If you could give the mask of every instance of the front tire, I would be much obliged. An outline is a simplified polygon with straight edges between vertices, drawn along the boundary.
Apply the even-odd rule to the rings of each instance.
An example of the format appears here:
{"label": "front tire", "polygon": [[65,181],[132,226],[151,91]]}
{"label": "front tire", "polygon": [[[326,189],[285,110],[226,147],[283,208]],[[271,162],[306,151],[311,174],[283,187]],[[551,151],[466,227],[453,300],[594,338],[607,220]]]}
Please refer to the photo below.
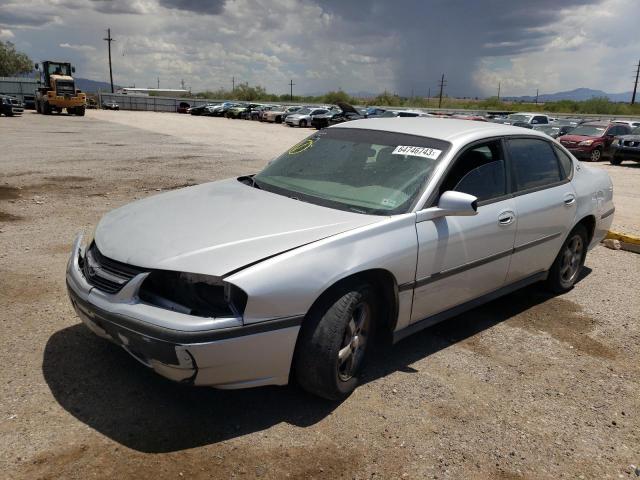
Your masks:
{"label": "front tire", "polygon": [[623,159],[623,158],[614,154],[614,155],[611,156],[610,160],[610,164],[615,165],[619,165],[622,163]]}
{"label": "front tire", "polygon": [[588,235],[586,229],[583,225],[577,225],[570,233],[561,248],[549,272],[547,280],[547,286],[552,292],[560,294],[571,290],[577,281],[585,261],[588,244]]}
{"label": "front tire", "polygon": [[369,353],[375,331],[378,311],[374,289],[368,284],[351,285],[345,284],[342,288],[338,288],[308,314],[303,325],[297,347],[294,368],[296,378],[300,386],[307,391],[330,400],[339,400],[347,397],[357,387],[360,375]]}
{"label": "front tire", "polygon": [[84,116],[85,114],[85,107],[83,106],[79,106],[81,107],[76,107],[74,110],[75,115],[80,116]]}
{"label": "front tire", "polygon": [[593,162],[597,162],[601,160],[602,156],[602,151],[600,148],[596,148],[591,152],[590,157],[590,161]]}
{"label": "front tire", "polygon": [[303,119],[304,120],[300,120],[299,125],[300,128],[306,128],[307,125],[307,121]]}

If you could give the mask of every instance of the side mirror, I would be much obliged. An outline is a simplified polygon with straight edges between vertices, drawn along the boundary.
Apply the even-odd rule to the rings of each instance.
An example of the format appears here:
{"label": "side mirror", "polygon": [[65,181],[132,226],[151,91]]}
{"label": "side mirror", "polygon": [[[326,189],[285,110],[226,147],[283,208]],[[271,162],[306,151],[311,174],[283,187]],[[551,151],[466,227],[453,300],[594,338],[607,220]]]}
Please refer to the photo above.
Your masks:
{"label": "side mirror", "polygon": [[39,70],[39,66],[36,62],[34,65],[34,68],[35,70]]}
{"label": "side mirror", "polygon": [[477,197],[462,192],[450,191],[445,191],[440,198],[437,207],[433,207],[422,210],[417,213],[417,221],[424,221],[446,216],[472,216],[477,214]]}

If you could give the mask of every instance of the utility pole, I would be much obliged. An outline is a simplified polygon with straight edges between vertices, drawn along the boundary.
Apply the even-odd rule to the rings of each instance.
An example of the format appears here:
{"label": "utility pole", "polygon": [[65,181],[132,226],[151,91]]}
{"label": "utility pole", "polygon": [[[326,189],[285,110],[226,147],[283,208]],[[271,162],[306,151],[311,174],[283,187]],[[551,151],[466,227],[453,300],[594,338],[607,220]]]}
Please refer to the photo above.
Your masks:
{"label": "utility pole", "polygon": [[293,101],[293,86],[297,84],[294,84],[292,79],[291,79],[289,84],[290,88],[290,101]]}
{"label": "utility pole", "polygon": [[109,67],[110,77],[111,93],[114,93],[114,88],[112,70],[111,49],[111,42],[115,41],[111,36],[110,32],[110,28],[107,29],[108,35],[107,33],[107,38],[102,39],[108,42],[108,55]]}
{"label": "utility pole", "polygon": [[535,102],[536,106],[538,104],[539,90],[540,89],[536,89],[536,97]]}
{"label": "utility pole", "polygon": [[232,80],[232,91],[234,94],[235,90],[235,78],[233,75]]}
{"label": "utility pole", "polygon": [[157,78],[157,89],[161,88],[160,87],[160,84],[159,75]]}
{"label": "utility pole", "polygon": [[185,84],[184,79],[181,79],[181,87],[183,91],[185,88]]}
{"label": "utility pole", "polygon": [[439,99],[438,108],[441,108],[443,92],[443,90],[446,85],[445,79],[445,75],[443,72],[439,86],[440,90],[439,91]]}
{"label": "utility pole", "polygon": [[430,101],[430,86],[428,89],[427,101],[427,105],[429,105]]}
{"label": "utility pole", "polygon": [[635,79],[634,88],[631,101],[631,105],[634,105],[635,103],[637,90],[640,73],[640,60],[637,67]]}
{"label": "utility pole", "polygon": [[501,82],[499,82],[498,87],[497,95],[497,99],[499,102],[500,98]]}

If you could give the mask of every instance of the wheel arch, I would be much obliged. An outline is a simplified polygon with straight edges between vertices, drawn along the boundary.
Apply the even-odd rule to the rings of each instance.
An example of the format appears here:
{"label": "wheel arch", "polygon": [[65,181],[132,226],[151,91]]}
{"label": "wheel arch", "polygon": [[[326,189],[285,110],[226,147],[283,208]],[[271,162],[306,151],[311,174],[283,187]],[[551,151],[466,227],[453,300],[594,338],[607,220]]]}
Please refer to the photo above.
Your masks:
{"label": "wheel arch", "polygon": [[588,237],[587,244],[590,244],[594,236],[596,224],[596,219],[594,215],[590,214],[585,216],[581,219],[575,224],[574,228],[579,225],[584,226],[587,231]]}
{"label": "wheel arch", "polygon": [[311,312],[317,309],[325,306],[336,290],[352,285],[366,283],[371,285],[379,296],[381,311],[380,324],[378,325],[380,334],[378,339],[384,342],[390,341],[398,319],[399,309],[398,283],[393,273],[388,270],[381,268],[373,268],[353,273],[336,281],[323,290],[321,294],[315,299],[308,310],[307,315]]}

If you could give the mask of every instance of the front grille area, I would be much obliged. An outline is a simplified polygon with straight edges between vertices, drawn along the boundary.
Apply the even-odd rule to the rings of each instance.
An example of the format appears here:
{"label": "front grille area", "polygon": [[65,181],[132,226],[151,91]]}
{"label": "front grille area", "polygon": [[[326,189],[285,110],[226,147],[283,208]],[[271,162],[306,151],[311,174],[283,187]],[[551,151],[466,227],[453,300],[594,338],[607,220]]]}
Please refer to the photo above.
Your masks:
{"label": "front grille area", "polygon": [[86,253],[81,266],[87,282],[102,291],[111,294],[116,293],[122,289],[132,278],[141,273],[148,271],[144,269],[130,265],[110,259],[102,255],[95,243],[92,243]]}
{"label": "front grille area", "polygon": [[56,84],[56,91],[57,95],[63,96],[64,95],[74,95],[75,93],[75,87],[73,82],[65,81],[58,81]]}

